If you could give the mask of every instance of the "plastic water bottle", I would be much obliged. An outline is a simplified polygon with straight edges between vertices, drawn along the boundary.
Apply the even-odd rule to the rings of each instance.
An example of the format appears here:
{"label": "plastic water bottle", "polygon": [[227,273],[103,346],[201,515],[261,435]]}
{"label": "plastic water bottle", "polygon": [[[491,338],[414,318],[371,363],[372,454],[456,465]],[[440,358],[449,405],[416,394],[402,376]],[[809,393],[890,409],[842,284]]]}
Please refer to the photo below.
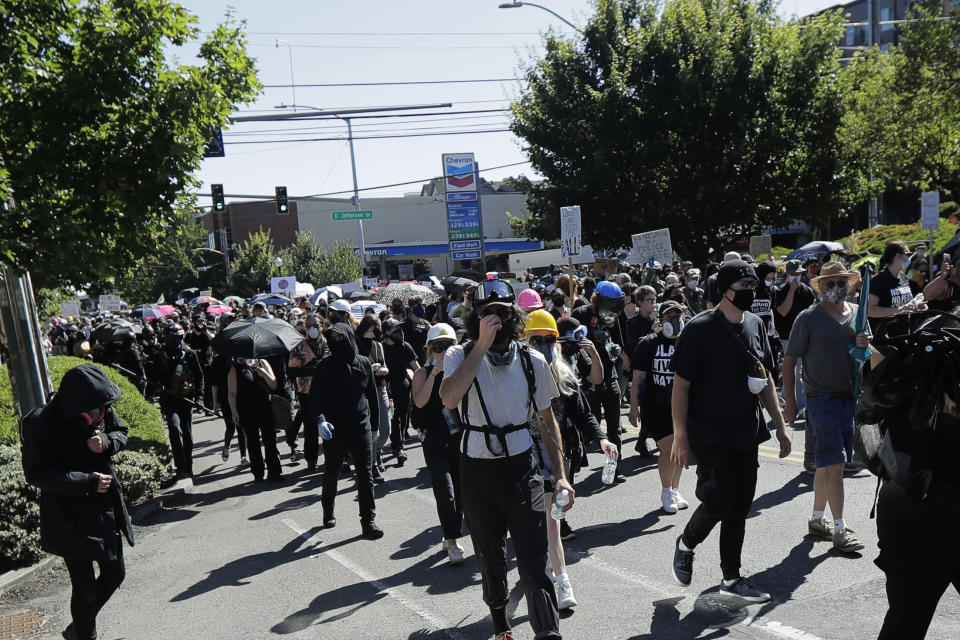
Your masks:
{"label": "plastic water bottle", "polygon": [[613,483],[617,465],[617,459],[608,456],[602,470],[601,480],[603,484],[608,485]]}
{"label": "plastic water bottle", "polygon": [[564,489],[560,493],[552,507],[551,516],[553,519],[559,521],[565,517],[563,510],[570,502],[569,490]]}

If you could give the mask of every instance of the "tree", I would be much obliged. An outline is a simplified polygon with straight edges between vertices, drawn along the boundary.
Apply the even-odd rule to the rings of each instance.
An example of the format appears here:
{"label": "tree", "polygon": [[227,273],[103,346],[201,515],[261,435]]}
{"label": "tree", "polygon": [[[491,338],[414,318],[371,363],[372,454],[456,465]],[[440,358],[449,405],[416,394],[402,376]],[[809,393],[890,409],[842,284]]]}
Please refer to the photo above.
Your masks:
{"label": "tree", "polygon": [[170,50],[196,41],[201,33],[194,16],[170,0],[0,0],[0,191],[0,196],[12,190],[18,207],[0,217],[0,263],[31,271],[37,286],[83,285],[119,272],[124,267],[153,252],[182,208],[193,204],[185,193],[196,184],[193,174],[200,163],[213,126],[224,125],[236,105],[252,100],[260,88],[253,61],[246,53],[243,25],[228,19],[209,34],[199,48],[199,65],[186,65],[167,58]]}
{"label": "tree", "polygon": [[294,274],[298,282],[306,282],[315,284],[319,281],[321,276],[320,272],[324,251],[323,247],[312,231],[298,231],[293,244],[282,250],[280,255],[283,261],[285,271],[289,274]]}
{"label": "tree", "polygon": [[585,241],[596,247],[621,248],[630,234],[669,226],[675,248],[688,257],[702,259],[710,248],[717,250],[731,237],[800,218],[815,222],[837,214],[845,203],[836,130],[843,112],[838,81],[840,18],[837,12],[812,19],[803,26],[778,19],[772,2],[732,0],[594,0],[595,12],[577,41],[547,34],[544,56],[524,64],[525,87],[513,106],[512,130],[525,141],[530,162],[547,181],[532,186],[527,204],[533,215],[524,226],[526,234],[550,240],[559,236],[559,206],[578,204],[583,208]]}
{"label": "tree", "polygon": [[265,232],[261,227],[259,231],[254,233],[238,248],[236,260],[232,262],[231,268],[232,288],[235,293],[243,297],[250,297],[257,293],[269,290],[270,279],[275,273],[276,268],[274,262],[276,254],[269,229]]}
{"label": "tree", "polygon": [[317,287],[343,283],[354,282],[360,279],[362,274],[360,258],[355,251],[353,244],[347,240],[339,240],[334,242],[333,246],[325,250],[318,266],[314,283]]}

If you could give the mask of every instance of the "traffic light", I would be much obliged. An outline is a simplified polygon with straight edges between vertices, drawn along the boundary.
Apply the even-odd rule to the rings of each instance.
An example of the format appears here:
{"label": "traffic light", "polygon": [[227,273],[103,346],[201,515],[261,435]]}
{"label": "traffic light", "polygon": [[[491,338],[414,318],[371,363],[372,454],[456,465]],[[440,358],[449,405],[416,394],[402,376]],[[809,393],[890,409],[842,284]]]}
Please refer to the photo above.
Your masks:
{"label": "traffic light", "polygon": [[276,210],[278,214],[287,214],[289,210],[288,208],[287,189],[285,186],[277,186],[275,189]]}
{"label": "traffic light", "polygon": [[213,208],[215,212],[223,212],[225,208],[223,185],[221,184],[211,184],[211,188],[213,204]]}

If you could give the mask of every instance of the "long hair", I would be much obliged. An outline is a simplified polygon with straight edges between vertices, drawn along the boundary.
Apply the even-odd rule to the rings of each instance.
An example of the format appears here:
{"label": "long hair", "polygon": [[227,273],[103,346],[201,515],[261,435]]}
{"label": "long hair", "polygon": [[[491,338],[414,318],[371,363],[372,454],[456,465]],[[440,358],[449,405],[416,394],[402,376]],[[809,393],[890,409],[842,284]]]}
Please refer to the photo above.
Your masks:
{"label": "long hair", "polygon": [[[476,309],[471,309],[464,321],[467,337],[472,340],[477,340],[479,337],[479,328],[480,318]],[[512,338],[514,340],[518,339],[523,329],[524,325],[519,307],[514,304],[511,307],[513,313],[514,325],[514,334]]]}
{"label": "long hair", "polygon": [[380,321],[378,317],[371,313],[365,313],[361,319],[355,330],[355,336],[362,337],[366,332],[372,328],[377,332],[380,328]]}
{"label": "long hair", "polygon": [[563,357],[560,342],[553,344],[553,356],[552,361],[549,366],[561,394],[565,396],[570,396],[575,393],[580,383],[577,375],[567,360]]}

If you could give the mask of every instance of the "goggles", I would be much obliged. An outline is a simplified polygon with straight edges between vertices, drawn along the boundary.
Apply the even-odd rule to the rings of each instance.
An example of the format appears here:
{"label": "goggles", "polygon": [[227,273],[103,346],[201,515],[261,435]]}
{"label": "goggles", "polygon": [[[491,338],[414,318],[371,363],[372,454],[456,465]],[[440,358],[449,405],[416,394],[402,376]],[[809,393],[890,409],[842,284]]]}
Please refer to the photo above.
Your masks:
{"label": "goggles", "polygon": [[530,346],[537,347],[543,345],[553,345],[557,343],[557,337],[552,335],[548,336],[542,336],[537,335],[533,336],[530,336],[527,340]]}
{"label": "goggles", "polygon": [[485,280],[476,286],[474,290],[472,299],[474,303],[481,304],[495,302],[500,302],[512,304],[515,298],[514,292],[511,286],[507,283],[500,280]]}
{"label": "goggles", "polygon": [[568,332],[561,338],[562,341],[573,342],[579,342],[587,337],[588,329],[584,326],[580,326]]}

